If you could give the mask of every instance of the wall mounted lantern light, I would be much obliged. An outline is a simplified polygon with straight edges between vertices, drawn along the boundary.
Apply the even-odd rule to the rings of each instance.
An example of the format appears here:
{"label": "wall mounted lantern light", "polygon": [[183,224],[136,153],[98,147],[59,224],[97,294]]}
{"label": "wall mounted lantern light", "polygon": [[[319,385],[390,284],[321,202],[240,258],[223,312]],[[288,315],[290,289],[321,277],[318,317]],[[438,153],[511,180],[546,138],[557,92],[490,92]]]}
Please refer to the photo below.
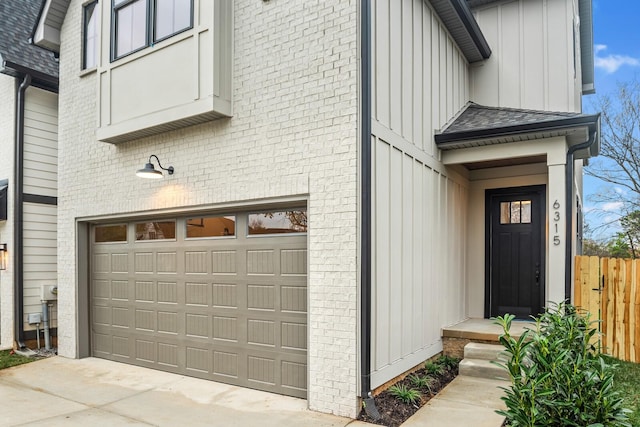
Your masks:
{"label": "wall mounted lantern light", "polygon": [[0,243],[0,270],[6,270],[7,268],[8,258],[7,245],[6,243],[2,243],[1,245]]}
{"label": "wall mounted lantern light", "polygon": [[151,162],[152,158],[156,160],[160,169],[167,171],[170,176],[175,172],[173,166],[170,166],[167,168],[162,167],[158,158],[156,155],[151,155],[149,158],[148,163],[146,163],[143,169],[137,170],[136,175],[142,178],[159,179],[163,178],[163,174],[160,170],[156,170]]}

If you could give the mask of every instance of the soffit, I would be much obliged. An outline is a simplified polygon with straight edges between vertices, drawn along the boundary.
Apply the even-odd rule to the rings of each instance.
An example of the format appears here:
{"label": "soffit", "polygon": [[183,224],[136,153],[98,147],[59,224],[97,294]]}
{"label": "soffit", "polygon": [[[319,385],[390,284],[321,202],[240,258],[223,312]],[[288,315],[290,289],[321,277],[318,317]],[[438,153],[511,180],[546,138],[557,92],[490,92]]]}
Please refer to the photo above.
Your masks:
{"label": "soffit", "polygon": [[471,63],[481,61],[490,57],[491,50],[468,6],[465,0],[429,0],[434,9],[466,58]]}

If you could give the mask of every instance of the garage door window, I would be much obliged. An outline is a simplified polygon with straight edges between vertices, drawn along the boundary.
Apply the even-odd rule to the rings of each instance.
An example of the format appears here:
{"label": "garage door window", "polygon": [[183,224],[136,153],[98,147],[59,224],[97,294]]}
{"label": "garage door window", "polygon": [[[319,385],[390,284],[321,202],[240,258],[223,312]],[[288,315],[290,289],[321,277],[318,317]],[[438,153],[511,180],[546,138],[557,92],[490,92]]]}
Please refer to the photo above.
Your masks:
{"label": "garage door window", "polygon": [[120,225],[112,225],[96,226],[94,235],[95,243],[123,242],[127,242],[127,227],[124,223]]}
{"label": "garage door window", "polygon": [[236,220],[235,216],[213,216],[209,217],[189,218],[186,222],[186,238],[204,238],[227,237],[231,237],[235,236],[235,226]]}
{"label": "garage door window", "polygon": [[306,233],[307,229],[307,210],[297,210],[266,212],[249,214],[248,223],[248,235],[254,235],[276,234],[297,233]]}
{"label": "garage door window", "polygon": [[163,221],[161,222],[151,222],[135,223],[136,241],[164,240],[171,239],[175,239],[176,235],[176,221]]}

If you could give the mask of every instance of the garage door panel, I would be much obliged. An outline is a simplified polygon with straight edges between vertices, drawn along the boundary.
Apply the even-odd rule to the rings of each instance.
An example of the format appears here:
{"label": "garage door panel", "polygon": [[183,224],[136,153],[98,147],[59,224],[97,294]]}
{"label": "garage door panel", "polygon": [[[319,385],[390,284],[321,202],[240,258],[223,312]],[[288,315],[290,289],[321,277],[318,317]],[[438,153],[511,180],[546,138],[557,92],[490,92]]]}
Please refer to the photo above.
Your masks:
{"label": "garage door panel", "polygon": [[189,275],[194,274],[207,274],[210,270],[208,263],[208,255],[209,255],[207,251],[186,251],[185,254],[185,274]]}
{"label": "garage door panel", "polygon": [[106,300],[110,299],[111,295],[111,285],[109,279],[104,279],[100,280],[92,280],[92,287],[94,300],[97,299],[102,299]]}
{"label": "garage door panel", "polygon": [[241,330],[237,317],[223,316],[218,316],[214,315],[212,318],[213,339],[229,341],[238,342],[239,337],[246,336],[246,330]]}
{"label": "garage door panel", "polygon": [[246,270],[248,275],[272,275],[276,273],[275,257],[273,249],[266,249],[264,250],[248,250],[246,256]]}
{"label": "garage door panel", "polygon": [[214,274],[226,274],[235,275],[238,273],[237,268],[237,260],[238,256],[236,250],[224,251],[217,251],[215,250],[211,252],[212,267],[211,272]]}
{"label": "garage door panel", "polygon": [[154,273],[154,256],[153,252],[136,252],[134,255],[134,271],[136,274],[145,273]]}
{"label": "garage door panel", "polygon": [[156,323],[157,325],[156,311],[152,310],[144,309],[135,309],[135,326],[136,330],[141,331],[146,331],[153,332],[157,330]]}
{"label": "garage door panel", "polygon": [[137,242],[132,239],[127,243],[101,243],[92,245],[92,313],[92,348],[95,356],[162,370],[300,397],[306,397],[307,353],[307,252],[305,235],[266,235],[250,238],[239,234],[232,238],[198,239],[184,239],[184,233],[178,232],[175,240],[164,240]]}
{"label": "garage door panel", "polygon": [[239,357],[237,353],[231,353],[223,351],[213,351],[213,374],[231,378],[238,380],[239,365],[238,361]]}
{"label": "garage door panel", "polygon": [[307,253],[306,249],[283,249],[280,254],[281,274],[286,275],[294,275],[298,276],[302,275],[306,276],[307,272]]}
{"label": "garage door panel", "polygon": [[127,273],[129,270],[129,255],[125,252],[120,253],[111,253],[111,273]]}
{"label": "garage door panel", "polygon": [[157,272],[161,274],[176,274],[178,267],[177,256],[177,252],[158,252],[156,255],[156,260]]}
{"label": "garage door panel", "polygon": [[212,306],[216,308],[231,308],[235,309],[238,308],[238,285],[231,283],[215,283],[215,281],[212,285]]}
{"label": "garage door panel", "polygon": [[155,302],[156,300],[155,292],[157,287],[154,281],[147,281],[135,280],[135,302]]}
{"label": "garage door panel", "polygon": [[306,286],[299,286],[283,285],[281,288],[281,299],[280,304],[282,312],[283,311],[305,314],[307,305],[307,290]]}
{"label": "garage door panel", "polygon": [[186,313],[186,335],[192,337],[204,338],[206,339],[210,338],[209,323],[209,315]]}
{"label": "garage door panel", "polygon": [[247,288],[247,308],[250,310],[268,310],[272,311],[276,309],[276,286],[273,284],[250,284]]}
{"label": "garage door panel", "polygon": [[165,281],[157,281],[157,301],[160,303],[177,304],[178,300],[178,295],[177,282]]}
{"label": "garage door panel", "polygon": [[111,299],[115,301],[128,301],[130,297],[130,288],[128,280],[111,280]]}
{"label": "garage door panel", "polygon": [[201,282],[186,282],[185,285],[185,301],[187,306],[193,305],[200,306],[210,306],[210,284]]}

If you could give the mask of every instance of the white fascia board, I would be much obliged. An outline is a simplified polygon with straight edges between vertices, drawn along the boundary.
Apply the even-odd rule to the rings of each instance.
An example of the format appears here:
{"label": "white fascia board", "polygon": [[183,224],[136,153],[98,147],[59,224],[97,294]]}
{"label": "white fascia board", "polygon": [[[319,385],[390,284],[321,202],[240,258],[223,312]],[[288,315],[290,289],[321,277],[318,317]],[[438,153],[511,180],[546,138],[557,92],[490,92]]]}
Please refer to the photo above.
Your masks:
{"label": "white fascia board", "polygon": [[566,138],[563,136],[531,141],[525,141],[502,144],[489,145],[452,150],[442,152],[442,162],[446,165],[472,163],[495,160],[526,157],[542,155],[547,155],[547,164],[564,164],[566,161],[566,153],[567,147]]}

